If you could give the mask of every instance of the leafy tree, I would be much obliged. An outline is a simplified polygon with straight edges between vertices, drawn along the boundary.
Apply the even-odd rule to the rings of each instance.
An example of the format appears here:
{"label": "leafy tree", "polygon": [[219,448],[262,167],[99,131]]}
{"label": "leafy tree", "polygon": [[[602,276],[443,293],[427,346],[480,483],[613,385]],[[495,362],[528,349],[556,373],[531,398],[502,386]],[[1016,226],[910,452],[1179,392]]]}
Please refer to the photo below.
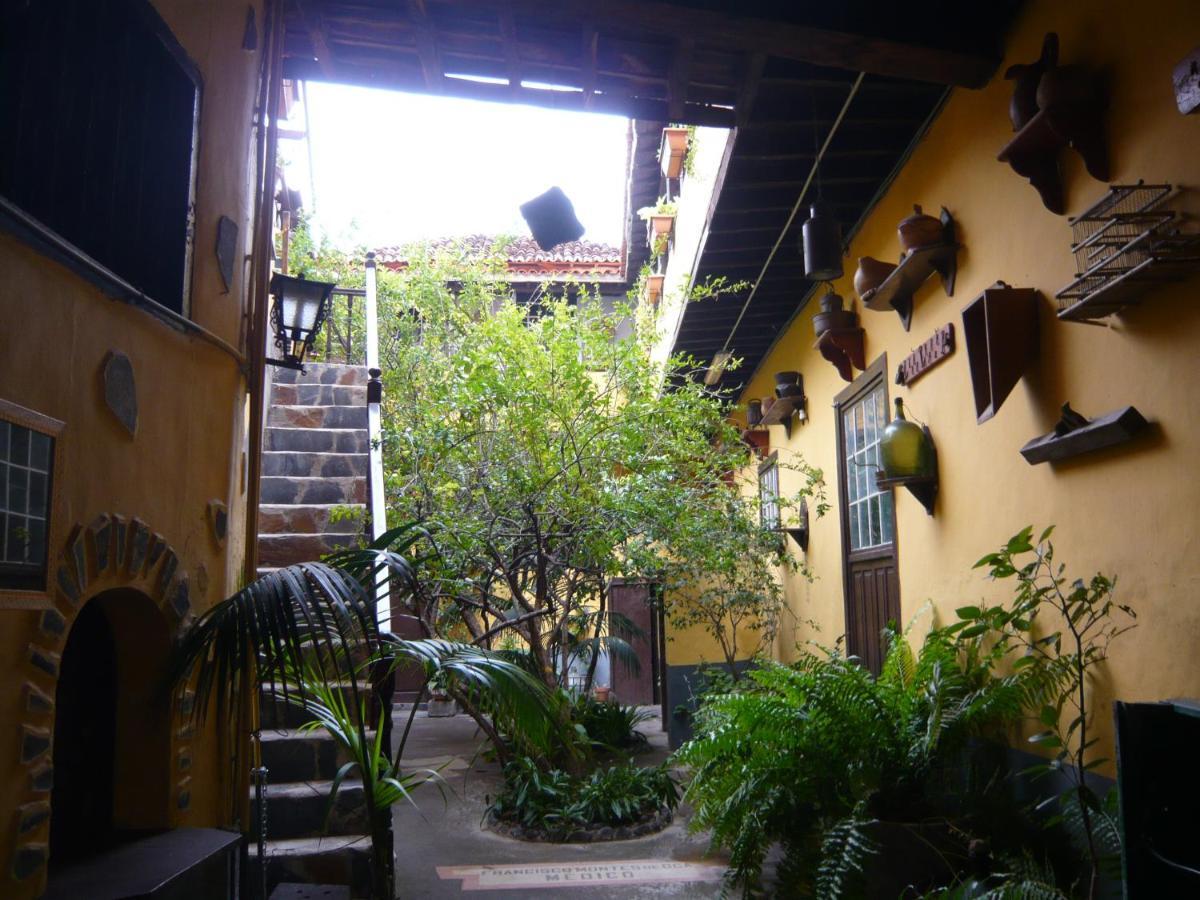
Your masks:
{"label": "leafy tree", "polygon": [[[486,647],[514,632],[528,651],[532,669],[550,687],[564,683],[572,652],[605,650],[619,662],[630,656],[618,619],[607,611],[607,584],[613,576],[649,578],[667,586],[668,613],[679,624],[693,618],[724,639],[735,655],[737,628],[752,623],[768,635],[781,601],[774,568],[782,560],[777,535],[762,536],[755,488],[735,476],[748,462],[748,452],[728,418],[728,399],[693,379],[698,363],[682,357],[657,366],[650,353],[656,337],[654,311],[605,297],[580,283],[542,291],[532,302],[519,302],[506,282],[501,257],[481,260],[415,249],[394,293],[381,297],[384,374],[384,450],[390,520],[438,523],[436,561],[410,609],[423,634],[457,637]],[[798,463],[809,481],[802,494],[819,490],[820,473]],[[729,287],[709,284],[696,293],[711,299]]]}

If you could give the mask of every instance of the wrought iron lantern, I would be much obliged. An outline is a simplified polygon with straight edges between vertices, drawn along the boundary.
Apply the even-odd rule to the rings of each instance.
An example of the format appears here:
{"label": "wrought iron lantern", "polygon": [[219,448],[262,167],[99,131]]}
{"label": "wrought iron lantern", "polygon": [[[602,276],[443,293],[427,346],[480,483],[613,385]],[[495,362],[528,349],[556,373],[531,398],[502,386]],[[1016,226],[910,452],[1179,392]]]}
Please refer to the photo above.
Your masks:
{"label": "wrought iron lantern", "polygon": [[274,299],[271,312],[271,320],[275,335],[275,345],[282,353],[283,359],[267,359],[270,364],[303,371],[304,358],[312,349],[315,339],[327,316],[335,284],[308,280],[303,277],[293,277],[277,273],[271,278],[270,291]]}
{"label": "wrought iron lantern", "polygon": [[802,229],[802,244],[805,266],[805,276],[812,281],[832,281],[843,276],[841,232],[837,220],[818,203],[811,206],[809,219],[804,222]]}

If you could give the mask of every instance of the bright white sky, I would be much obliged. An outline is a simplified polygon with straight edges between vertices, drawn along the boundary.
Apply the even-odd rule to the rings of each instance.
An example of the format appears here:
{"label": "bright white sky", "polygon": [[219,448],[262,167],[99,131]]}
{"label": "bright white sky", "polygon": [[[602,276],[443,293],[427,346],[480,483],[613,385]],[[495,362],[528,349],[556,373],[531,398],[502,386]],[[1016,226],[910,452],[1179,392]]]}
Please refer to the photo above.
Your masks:
{"label": "bright white sky", "polygon": [[[344,246],[363,244],[374,247],[475,233],[529,235],[518,207],[555,184],[565,190],[586,230],[584,239],[621,245],[627,146],[627,120],[618,116],[565,112],[512,104],[472,101],[312,82],[308,85],[312,178],[303,141],[280,141],[289,187],[300,190],[305,207],[314,215],[315,229]],[[297,106],[285,128],[304,128],[304,111]]]}

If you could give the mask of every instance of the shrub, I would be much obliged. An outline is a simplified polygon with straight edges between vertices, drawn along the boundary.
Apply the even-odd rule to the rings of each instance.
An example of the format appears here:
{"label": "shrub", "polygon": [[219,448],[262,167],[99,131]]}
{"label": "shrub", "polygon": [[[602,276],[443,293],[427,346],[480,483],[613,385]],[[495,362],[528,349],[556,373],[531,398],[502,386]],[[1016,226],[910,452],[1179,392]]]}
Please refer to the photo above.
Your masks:
{"label": "shrub", "polygon": [[505,787],[488,810],[499,819],[518,823],[525,828],[539,830],[559,839],[565,838],[570,831],[587,827],[628,825],[647,817],[664,807],[674,811],[679,801],[679,787],[665,766],[642,768],[626,764],[599,769],[584,777],[573,777],[560,770],[545,771],[531,758],[519,758],[505,766]]}
{"label": "shrub", "polygon": [[589,696],[581,696],[574,704],[572,715],[573,720],[584,727],[590,741],[599,747],[616,750],[638,748],[647,744],[647,736],[636,728],[639,724],[653,718],[653,714],[634,705],[623,706],[611,701],[601,702]]}
{"label": "shrub", "polygon": [[676,758],[695,772],[685,795],[694,806],[693,829],[711,828],[713,843],[731,849],[730,879],[745,886],[757,883],[768,848],[778,841],[782,846],[781,878],[787,890],[827,897],[842,896],[877,849],[869,834],[880,820],[912,824],[971,805],[960,798],[982,794],[987,772],[968,744],[974,736],[1002,736],[1005,727],[1055,694],[1062,673],[1047,666],[1026,666],[1007,676],[997,672],[1008,651],[985,644],[982,634],[965,637],[954,628],[932,630],[915,656],[904,637],[894,630],[883,669],[878,679],[836,649],[808,654],[791,667],[769,662],[747,675],[748,688],[710,697],[697,715],[697,737],[680,748]]}

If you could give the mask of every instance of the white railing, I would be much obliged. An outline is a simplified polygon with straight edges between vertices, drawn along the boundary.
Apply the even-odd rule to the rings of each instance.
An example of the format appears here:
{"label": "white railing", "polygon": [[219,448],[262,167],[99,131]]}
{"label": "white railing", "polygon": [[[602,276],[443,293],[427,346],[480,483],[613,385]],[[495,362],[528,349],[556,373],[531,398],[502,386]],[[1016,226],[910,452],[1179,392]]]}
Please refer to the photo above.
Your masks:
{"label": "white railing", "polygon": [[[369,377],[367,390],[368,428],[368,451],[369,455],[367,511],[371,527],[371,540],[378,539],[386,530],[386,510],[381,439],[381,407],[382,384],[380,380],[376,279],[376,265],[373,253],[368,253],[365,265],[365,360]],[[391,632],[391,606],[390,601],[377,605],[376,614],[378,629]]]}

